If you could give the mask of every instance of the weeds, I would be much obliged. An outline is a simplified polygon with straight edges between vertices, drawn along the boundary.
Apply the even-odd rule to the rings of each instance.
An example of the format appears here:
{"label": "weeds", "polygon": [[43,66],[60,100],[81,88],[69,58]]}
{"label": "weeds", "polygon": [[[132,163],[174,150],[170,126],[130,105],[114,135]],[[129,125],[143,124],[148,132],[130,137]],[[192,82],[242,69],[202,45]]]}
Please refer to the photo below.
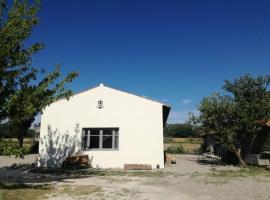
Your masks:
{"label": "weeds", "polygon": [[65,185],[57,189],[50,185],[45,184],[41,185],[37,185],[17,184],[0,184],[0,200],[33,200],[38,200],[45,199],[50,196],[50,195],[55,197],[59,196],[63,194],[67,194],[69,196],[73,196],[90,195],[94,193],[102,192],[102,188],[100,186],[90,185],[85,185],[75,186]]}
{"label": "weeds", "polygon": [[202,141],[201,138],[164,138],[164,146],[166,150],[170,153],[179,154],[198,154],[201,144]]}
{"label": "weeds", "polygon": [[46,194],[47,196],[52,190],[54,188],[48,185],[36,185],[16,184],[0,184],[0,200],[24,200],[28,199],[35,200],[40,200],[46,198]]}
{"label": "weeds", "polygon": [[96,174],[99,176],[120,176],[137,177],[164,177],[170,175],[170,173],[169,172],[165,172],[161,170],[159,171],[134,171],[116,170],[103,170]]}
{"label": "weeds", "polygon": [[249,167],[243,168],[242,168],[239,170],[217,170],[213,169],[212,172],[208,173],[209,176],[214,177],[222,177],[220,178],[227,177],[231,178],[238,177],[256,177],[261,176],[266,177],[270,177],[270,172],[265,169],[260,167],[250,166]]}
{"label": "weeds", "polygon": [[240,170],[220,170],[212,169],[211,172],[203,174],[197,173],[195,173],[191,174],[190,179],[208,184],[224,184],[236,178],[252,178],[257,181],[259,181],[268,182],[270,177],[270,172],[263,168],[253,166],[249,167],[238,169]]}
{"label": "weeds", "polygon": [[92,185],[84,185],[76,186],[64,185],[66,186],[62,186],[59,191],[60,194],[64,193],[70,196],[75,196],[88,195],[92,195],[94,193],[102,192],[102,188],[100,186]]}
{"label": "weeds", "polygon": [[31,171],[32,172],[45,174],[64,175],[68,175],[69,178],[83,177],[96,176],[116,176],[145,177],[163,177],[169,175],[169,172],[165,172],[161,170],[156,170],[158,171],[152,170],[137,170],[139,171],[133,170],[125,170],[105,169],[98,169],[92,168],[81,170],[60,169],[51,169],[41,168],[37,168]]}
{"label": "weeds", "polygon": [[166,151],[167,153],[176,154],[182,154],[186,153],[185,149],[184,149],[183,145],[179,144],[174,145],[172,144],[171,146],[167,147]]}

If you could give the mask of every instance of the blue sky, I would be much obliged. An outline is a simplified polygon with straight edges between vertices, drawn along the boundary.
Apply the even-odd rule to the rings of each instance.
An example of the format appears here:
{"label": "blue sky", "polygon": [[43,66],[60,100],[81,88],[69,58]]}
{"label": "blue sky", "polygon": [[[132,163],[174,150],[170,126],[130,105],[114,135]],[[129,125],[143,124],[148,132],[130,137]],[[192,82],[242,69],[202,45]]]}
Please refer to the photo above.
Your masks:
{"label": "blue sky", "polygon": [[42,41],[47,47],[34,57],[34,65],[45,68],[49,71],[53,70],[56,64],[61,63],[64,74],[70,71],[78,71],[81,75],[69,86],[76,92],[87,89],[102,83],[109,86],[140,95],[149,97],[166,103],[172,106],[169,122],[182,122],[186,120],[188,111],[196,112],[196,108],[199,102],[203,97],[220,90],[225,79],[231,80],[249,72],[253,76],[270,74],[270,1],[208,0],[153,1],[141,0],[106,1],[102,0],[94,1],[73,0],[65,1],[46,0],[42,2],[41,23],[34,31],[30,41]]}

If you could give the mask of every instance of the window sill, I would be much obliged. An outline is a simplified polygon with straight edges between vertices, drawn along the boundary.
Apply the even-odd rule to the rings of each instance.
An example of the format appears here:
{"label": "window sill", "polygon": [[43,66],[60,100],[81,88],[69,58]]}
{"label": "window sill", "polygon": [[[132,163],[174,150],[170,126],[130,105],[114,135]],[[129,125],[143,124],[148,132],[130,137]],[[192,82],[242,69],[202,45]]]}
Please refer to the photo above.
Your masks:
{"label": "window sill", "polygon": [[119,151],[119,149],[86,149],[82,150],[83,152],[94,151]]}

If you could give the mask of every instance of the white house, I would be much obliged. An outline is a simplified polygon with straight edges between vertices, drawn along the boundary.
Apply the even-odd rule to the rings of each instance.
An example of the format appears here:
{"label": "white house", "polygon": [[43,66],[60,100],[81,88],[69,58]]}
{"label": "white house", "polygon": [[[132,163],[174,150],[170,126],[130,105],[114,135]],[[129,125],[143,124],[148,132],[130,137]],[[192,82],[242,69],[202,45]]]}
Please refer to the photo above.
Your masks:
{"label": "white house", "polygon": [[148,164],[155,168],[158,164],[162,169],[164,165],[163,129],[169,114],[170,107],[164,104],[125,92],[108,87],[101,84],[99,86],[74,95],[68,100],[63,99],[55,102],[46,108],[43,113],[41,119],[41,123],[39,153],[38,165],[45,167],[60,167],[62,162],[68,156],[76,154],[88,154],[92,161],[93,167],[112,168],[123,168],[125,164]]}

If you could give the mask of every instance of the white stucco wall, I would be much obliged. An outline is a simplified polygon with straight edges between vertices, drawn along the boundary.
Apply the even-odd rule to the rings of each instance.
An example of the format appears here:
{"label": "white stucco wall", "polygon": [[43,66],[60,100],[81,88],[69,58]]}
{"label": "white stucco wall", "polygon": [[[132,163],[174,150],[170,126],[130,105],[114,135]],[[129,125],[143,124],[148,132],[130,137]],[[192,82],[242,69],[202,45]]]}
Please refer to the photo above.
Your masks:
{"label": "white stucco wall", "polygon": [[[60,166],[65,157],[78,152],[89,155],[89,158],[93,158],[92,163],[94,167],[98,166],[103,168],[116,167],[123,168],[124,164],[151,164],[154,169],[158,163],[162,169],[164,167],[163,154],[163,127],[162,104],[133,95],[103,86],[99,86],[90,90],[74,95],[69,101],[65,100],[61,100],[54,103],[45,109],[41,118],[41,140],[39,148],[39,165],[51,167]],[[82,128],[94,128],[96,127],[100,128],[105,127],[119,127],[119,146],[118,150],[97,150],[81,151],[81,146]],[[104,104],[104,109],[97,109],[97,102],[100,98]]]}

